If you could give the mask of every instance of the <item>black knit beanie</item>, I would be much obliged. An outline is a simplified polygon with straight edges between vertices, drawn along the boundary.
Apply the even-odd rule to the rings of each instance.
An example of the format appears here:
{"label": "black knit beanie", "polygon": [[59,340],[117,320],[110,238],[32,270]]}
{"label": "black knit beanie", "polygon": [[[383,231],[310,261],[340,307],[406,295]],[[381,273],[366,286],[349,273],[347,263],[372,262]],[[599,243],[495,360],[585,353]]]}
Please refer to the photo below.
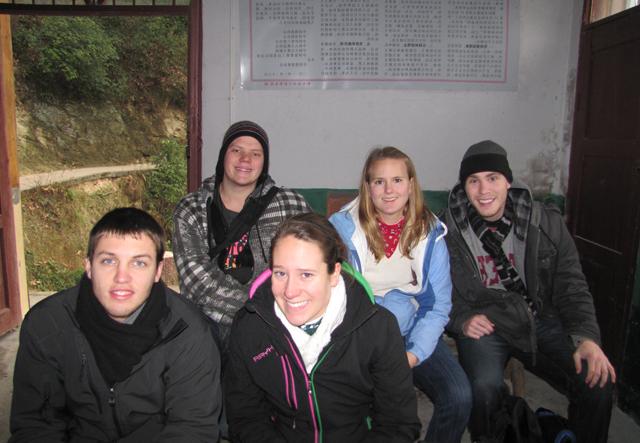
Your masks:
{"label": "black knit beanie", "polygon": [[485,140],[470,146],[465,153],[460,166],[459,177],[460,183],[464,186],[468,176],[477,172],[482,172],[487,171],[498,172],[504,175],[510,184],[513,180],[513,176],[507,158],[507,153],[500,145],[490,140]]}
{"label": "black knit beanie", "polygon": [[224,135],[216,167],[216,185],[221,184],[224,174],[224,159],[229,145],[237,138],[243,136],[249,136],[255,138],[261,145],[263,149],[264,161],[262,172],[258,180],[258,184],[262,183],[268,175],[269,155],[269,142],[267,133],[261,126],[251,121],[239,121],[230,126]]}

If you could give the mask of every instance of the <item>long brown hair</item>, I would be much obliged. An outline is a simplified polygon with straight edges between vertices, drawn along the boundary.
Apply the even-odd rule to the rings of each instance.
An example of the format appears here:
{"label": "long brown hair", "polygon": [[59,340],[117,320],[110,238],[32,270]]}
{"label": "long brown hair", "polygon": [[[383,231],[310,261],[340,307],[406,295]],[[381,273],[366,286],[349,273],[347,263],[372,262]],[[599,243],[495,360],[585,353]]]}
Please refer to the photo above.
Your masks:
{"label": "long brown hair", "polygon": [[411,251],[419,242],[422,238],[427,236],[436,218],[428,208],[424,199],[416,174],[415,166],[409,157],[397,148],[388,146],[383,148],[376,148],[371,151],[363,167],[359,190],[360,199],[359,206],[359,219],[367,240],[368,247],[378,262],[384,255],[384,241],[379,231],[377,220],[377,213],[372,200],[369,187],[371,169],[376,162],[387,159],[403,160],[407,170],[408,177],[411,181],[411,191],[404,214],[405,218],[405,225],[400,237],[399,246],[401,251],[404,256],[411,258]]}

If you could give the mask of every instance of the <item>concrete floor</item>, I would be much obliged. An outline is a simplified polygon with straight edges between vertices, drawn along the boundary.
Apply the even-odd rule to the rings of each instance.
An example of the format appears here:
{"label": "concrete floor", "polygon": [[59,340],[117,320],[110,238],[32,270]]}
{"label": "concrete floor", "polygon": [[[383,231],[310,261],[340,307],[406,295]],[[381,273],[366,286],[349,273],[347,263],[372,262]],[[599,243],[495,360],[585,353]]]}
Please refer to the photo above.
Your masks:
{"label": "concrete floor", "polygon": [[[18,347],[19,331],[11,331],[0,338],[0,442],[6,442],[9,436],[9,418],[12,389],[12,379],[16,352]],[[543,381],[526,371],[526,399],[533,410],[541,406],[566,415],[567,403],[566,399]],[[640,441],[640,426],[615,406],[609,432],[609,443],[632,443]],[[432,413],[432,405],[422,393],[418,392],[418,412],[423,424],[423,436],[425,431],[425,427]],[[465,433],[462,443],[470,443],[469,434]]]}
{"label": "concrete floor", "polygon": [[19,335],[18,331],[11,331],[0,338],[0,442],[6,442],[9,437],[9,421],[12,387],[12,381],[14,368],[15,356],[18,347]]}

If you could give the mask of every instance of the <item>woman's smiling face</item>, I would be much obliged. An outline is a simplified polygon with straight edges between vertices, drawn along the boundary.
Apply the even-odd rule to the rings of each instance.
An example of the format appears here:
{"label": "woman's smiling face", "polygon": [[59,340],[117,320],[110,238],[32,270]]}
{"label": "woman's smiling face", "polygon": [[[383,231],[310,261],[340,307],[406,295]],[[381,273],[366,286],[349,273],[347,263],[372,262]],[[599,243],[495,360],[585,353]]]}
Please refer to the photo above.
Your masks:
{"label": "woman's smiling face", "polygon": [[273,250],[271,286],[275,300],[280,309],[291,324],[299,326],[322,316],[326,310],[331,296],[331,289],[337,285],[341,268],[338,262],[333,273],[328,273],[328,267],[320,247],[315,242],[298,239],[291,234],[280,239]]}
{"label": "woman's smiling face", "polygon": [[388,158],[374,162],[368,171],[369,180],[368,185],[373,205],[379,218],[386,224],[395,224],[403,217],[412,189],[412,179],[409,178],[407,168],[404,160]]}

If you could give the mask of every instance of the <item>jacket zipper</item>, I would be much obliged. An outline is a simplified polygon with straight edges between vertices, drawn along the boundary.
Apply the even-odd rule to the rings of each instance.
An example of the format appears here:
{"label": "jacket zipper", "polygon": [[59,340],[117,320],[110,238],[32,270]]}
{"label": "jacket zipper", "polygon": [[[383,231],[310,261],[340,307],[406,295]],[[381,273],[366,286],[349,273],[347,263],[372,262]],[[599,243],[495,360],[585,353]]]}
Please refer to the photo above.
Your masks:
{"label": "jacket zipper", "polygon": [[303,375],[307,392],[307,397],[309,404],[310,412],[314,430],[314,443],[321,443],[319,439],[320,435],[320,431],[318,427],[318,423],[316,419],[316,414],[314,404],[314,398],[309,378],[307,375],[306,368],[302,363],[295,349],[295,347],[291,341],[288,336],[284,335],[289,345],[294,357],[297,364]]}
{"label": "jacket zipper", "polygon": [[85,353],[83,352],[81,355],[81,364],[80,379],[81,381],[87,378],[87,358]]}
{"label": "jacket zipper", "polygon": [[[532,356],[532,366],[536,365],[537,348],[536,331],[535,319],[532,312],[527,305],[526,310],[529,321],[530,327],[530,340]],[[537,258],[539,250],[540,234],[540,230],[538,226],[538,232],[536,236],[536,242],[533,253]],[[528,255],[529,254],[525,254],[525,265],[524,263],[525,272],[526,274]],[[529,294],[533,301],[533,297],[537,298],[538,300],[542,299],[536,294]],[[539,282],[536,285],[536,292],[539,288]],[[540,303],[540,309],[539,314],[542,310],[542,303]],[[534,275],[534,278],[537,278],[537,271]],[[526,248],[526,242],[525,245]]]}
{"label": "jacket zipper", "polygon": [[311,392],[317,413],[317,417],[319,430],[319,442],[322,443],[323,441],[323,432],[321,416],[316,394],[314,380],[315,373],[317,369],[327,356],[333,346],[332,344],[318,360],[314,366],[311,372],[310,376],[310,380]]}
{"label": "jacket zipper", "polygon": [[287,355],[284,355],[285,360],[287,367],[289,378],[291,381],[291,389],[293,400],[293,404],[295,411],[292,425],[292,429],[296,429],[296,418],[298,411],[298,407],[297,392],[291,364]]}
{"label": "jacket zipper", "polygon": [[42,414],[45,422],[50,424],[52,421],[53,414],[51,411],[51,386],[48,381],[43,384],[43,399]]}
{"label": "jacket zipper", "polygon": [[122,431],[120,425],[117,415],[116,406],[116,399],[115,384],[109,387],[108,405],[111,407],[112,415],[116,428],[119,438],[122,434]]}

